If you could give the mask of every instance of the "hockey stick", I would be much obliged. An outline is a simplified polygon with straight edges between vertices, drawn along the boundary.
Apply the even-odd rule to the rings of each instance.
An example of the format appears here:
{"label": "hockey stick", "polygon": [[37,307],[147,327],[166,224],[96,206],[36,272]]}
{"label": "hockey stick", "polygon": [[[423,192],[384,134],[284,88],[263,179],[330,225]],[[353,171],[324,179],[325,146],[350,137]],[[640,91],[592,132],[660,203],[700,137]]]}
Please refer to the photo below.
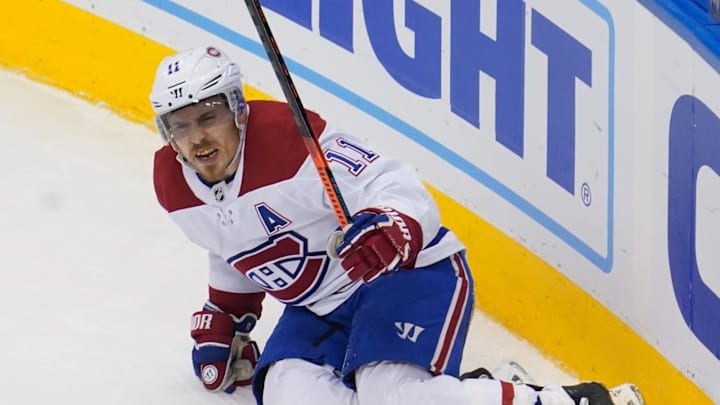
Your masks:
{"label": "hockey stick", "polygon": [[258,0],[245,0],[249,12],[289,105],[309,153],[321,179],[324,190],[330,201],[339,224],[343,228],[351,222],[351,215],[343,199],[337,184],[322,150],[320,144],[309,123],[307,115],[283,58],[278,47]]}

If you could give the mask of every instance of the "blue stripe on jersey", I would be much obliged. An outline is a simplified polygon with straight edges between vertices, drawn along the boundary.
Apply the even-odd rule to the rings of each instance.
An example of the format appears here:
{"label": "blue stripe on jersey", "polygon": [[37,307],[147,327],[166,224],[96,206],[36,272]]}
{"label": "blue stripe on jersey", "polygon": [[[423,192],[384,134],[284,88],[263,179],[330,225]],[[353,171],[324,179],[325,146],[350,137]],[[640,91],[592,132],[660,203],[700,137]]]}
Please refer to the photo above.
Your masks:
{"label": "blue stripe on jersey", "polygon": [[441,226],[434,238],[426,245],[423,249],[432,247],[433,246],[439,243],[442,238],[446,235],[449,230],[443,226]]}

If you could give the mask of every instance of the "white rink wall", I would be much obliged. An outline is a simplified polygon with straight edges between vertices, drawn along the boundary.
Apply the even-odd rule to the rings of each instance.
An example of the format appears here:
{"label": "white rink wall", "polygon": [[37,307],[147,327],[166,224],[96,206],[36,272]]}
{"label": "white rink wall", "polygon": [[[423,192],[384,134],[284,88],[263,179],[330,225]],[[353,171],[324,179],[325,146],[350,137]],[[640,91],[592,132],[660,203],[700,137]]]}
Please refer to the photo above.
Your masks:
{"label": "white rink wall", "polygon": [[[488,248],[487,243],[502,243],[508,254],[472,264],[478,280],[500,280],[497,287],[484,291],[488,305],[505,324],[534,341],[584,376],[601,369],[598,376],[638,381],[652,401],[689,399],[693,403],[720,402],[720,199],[720,62],[716,56],[720,43],[700,43],[682,22],[673,21],[661,6],[672,1],[570,0],[501,0],[453,1],[264,0],[270,23],[305,104],[377,146],[383,152],[402,156],[416,167],[424,180],[453,203],[441,205],[450,219],[471,228],[481,221],[489,228],[482,240],[466,239],[471,252]],[[147,40],[176,51],[208,42],[219,46],[241,62],[247,85],[274,98],[284,98],[242,1],[109,1],[69,0],[64,2],[127,29]],[[535,317],[512,318],[519,308],[502,301],[515,290],[552,308],[575,306],[584,311],[601,311],[602,316],[576,319],[559,337],[547,337],[563,319],[556,310],[539,310]],[[559,276],[571,286],[556,290],[513,286],[535,276],[551,287]],[[604,349],[623,357],[605,361],[585,353]],[[147,106],[130,115],[147,122]],[[566,356],[572,351],[588,358],[578,362]],[[150,70],[136,85],[149,85]],[[520,258],[530,255],[538,259],[530,265]],[[155,60],[142,62],[154,66],[161,58],[154,49]],[[2,62],[17,67],[22,57]],[[628,343],[634,350],[619,351]]]}

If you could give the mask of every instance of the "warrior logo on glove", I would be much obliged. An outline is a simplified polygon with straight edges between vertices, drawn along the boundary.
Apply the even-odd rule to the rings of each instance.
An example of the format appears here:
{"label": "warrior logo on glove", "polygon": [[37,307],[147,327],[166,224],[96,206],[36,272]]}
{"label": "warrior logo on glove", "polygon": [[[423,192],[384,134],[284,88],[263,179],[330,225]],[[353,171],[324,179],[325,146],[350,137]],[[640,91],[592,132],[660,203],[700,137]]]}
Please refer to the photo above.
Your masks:
{"label": "warrior logo on glove", "polygon": [[202,368],[201,375],[202,380],[204,384],[210,385],[214,383],[217,379],[219,374],[218,369],[213,365],[207,365]]}

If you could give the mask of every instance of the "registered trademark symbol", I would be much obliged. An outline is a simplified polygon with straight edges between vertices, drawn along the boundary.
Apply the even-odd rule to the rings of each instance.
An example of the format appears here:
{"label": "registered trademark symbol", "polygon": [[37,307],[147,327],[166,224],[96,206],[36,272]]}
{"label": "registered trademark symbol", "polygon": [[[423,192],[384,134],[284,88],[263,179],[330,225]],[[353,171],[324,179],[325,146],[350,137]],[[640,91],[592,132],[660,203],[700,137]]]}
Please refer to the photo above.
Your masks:
{"label": "registered trademark symbol", "polygon": [[585,206],[590,206],[592,202],[592,195],[590,187],[587,183],[583,183],[581,187],[581,197],[583,202]]}

